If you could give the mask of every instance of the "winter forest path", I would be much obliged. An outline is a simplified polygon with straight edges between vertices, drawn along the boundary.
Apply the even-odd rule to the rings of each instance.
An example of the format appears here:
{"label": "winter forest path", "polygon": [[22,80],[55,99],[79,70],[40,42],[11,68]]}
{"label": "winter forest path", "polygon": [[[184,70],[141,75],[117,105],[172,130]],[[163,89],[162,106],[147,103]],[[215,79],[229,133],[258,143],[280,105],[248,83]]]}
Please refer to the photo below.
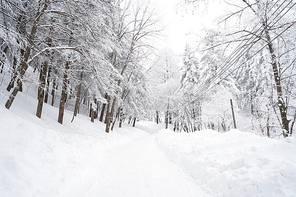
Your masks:
{"label": "winter forest path", "polygon": [[105,158],[98,167],[97,169],[81,187],[76,189],[74,196],[80,196],[91,197],[95,196],[106,197],[145,197],[143,196],[152,197],[185,197],[207,196],[206,192],[199,188],[192,178],[168,159],[166,155],[160,150],[155,141],[155,135],[151,132],[153,128],[148,131],[148,127],[144,125],[139,125],[138,127],[146,130],[141,136],[128,143],[113,149],[109,150],[106,154]]}

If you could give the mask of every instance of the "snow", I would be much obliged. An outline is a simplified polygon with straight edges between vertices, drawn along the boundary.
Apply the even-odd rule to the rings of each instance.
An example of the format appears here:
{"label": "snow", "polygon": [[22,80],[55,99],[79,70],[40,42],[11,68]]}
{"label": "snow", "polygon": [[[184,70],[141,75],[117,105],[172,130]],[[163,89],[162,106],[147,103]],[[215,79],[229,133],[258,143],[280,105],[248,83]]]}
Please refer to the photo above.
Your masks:
{"label": "snow", "polygon": [[211,130],[205,130],[193,133],[175,133],[168,130],[161,130],[157,136],[157,142],[164,152],[170,157],[173,162],[178,164],[194,178],[198,184],[202,184],[202,188],[208,188],[219,196],[295,196],[296,192],[296,164],[295,152],[296,148],[296,138],[288,138],[281,140],[275,140],[258,136],[254,134],[237,130],[232,130],[226,133],[221,133]]}
{"label": "snow", "polygon": [[126,124],[121,129],[117,128],[108,134],[104,132],[104,125],[98,121],[91,123],[88,117],[79,114],[71,124],[72,112],[66,111],[63,125],[57,123],[57,109],[48,105],[44,105],[44,112],[41,119],[36,118],[35,111],[37,100],[20,92],[10,110],[4,108],[5,97],[0,96],[0,196],[7,197],[43,196],[80,197],[103,196],[107,197],[120,196],[168,196],[172,197],[197,196],[295,196],[296,190],[296,139],[292,137],[284,139],[269,139],[247,132],[232,130],[226,133],[220,133],[210,130],[205,130],[193,133],[179,133],[163,129],[164,125],[144,121],[136,122],[136,129]]}
{"label": "snow", "polygon": [[159,149],[155,141],[155,136],[147,133],[129,143],[111,150],[107,152],[108,157],[104,161],[99,167],[95,177],[102,177],[94,181],[90,181],[90,187],[85,191],[79,192],[77,196],[88,196],[90,197],[99,195],[103,197],[116,196],[148,196],[161,196],[184,196],[193,197],[204,191],[198,188],[191,177],[183,172],[180,168],[171,162],[169,160]]}

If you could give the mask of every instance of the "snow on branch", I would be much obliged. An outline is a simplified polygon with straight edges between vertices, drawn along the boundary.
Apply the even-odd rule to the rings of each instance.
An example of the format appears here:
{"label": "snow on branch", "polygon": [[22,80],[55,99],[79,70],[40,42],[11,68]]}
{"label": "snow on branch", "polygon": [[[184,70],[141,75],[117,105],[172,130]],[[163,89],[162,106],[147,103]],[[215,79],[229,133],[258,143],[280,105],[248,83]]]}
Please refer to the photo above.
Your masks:
{"label": "snow on branch", "polygon": [[76,51],[81,54],[81,51],[78,50],[78,46],[74,47],[64,46],[60,46],[62,47],[49,47],[45,48],[36,54],[30,59],[29,59],[27,63],[28,65],[33,61],[39,56],[49,51],[54,50],[67,50],[67,49]]}

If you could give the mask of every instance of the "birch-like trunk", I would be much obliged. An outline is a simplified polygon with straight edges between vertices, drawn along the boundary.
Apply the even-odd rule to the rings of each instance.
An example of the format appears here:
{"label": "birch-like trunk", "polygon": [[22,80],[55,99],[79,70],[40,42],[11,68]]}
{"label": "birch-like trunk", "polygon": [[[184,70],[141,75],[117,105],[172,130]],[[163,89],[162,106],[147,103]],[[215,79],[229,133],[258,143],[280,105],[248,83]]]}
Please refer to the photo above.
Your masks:
{"label": "birch-like trunk", "polygon": [[273,44],[272,44],[269,32],[267,28],[268,28],[266,22],[265,25],[265,33],[266,39],[268,43],[268,47],[271,58],[271,63],[273,71],[274,78],[276,86],[277,97],[279,112],[280,110],[282,129],[283,127],[283,136],[286,137],[288,136],[289,132],[289,122],[287,118],[287,107],[283,97],[283,94],[281,82],[279,72],[279,67],[274,50]]}

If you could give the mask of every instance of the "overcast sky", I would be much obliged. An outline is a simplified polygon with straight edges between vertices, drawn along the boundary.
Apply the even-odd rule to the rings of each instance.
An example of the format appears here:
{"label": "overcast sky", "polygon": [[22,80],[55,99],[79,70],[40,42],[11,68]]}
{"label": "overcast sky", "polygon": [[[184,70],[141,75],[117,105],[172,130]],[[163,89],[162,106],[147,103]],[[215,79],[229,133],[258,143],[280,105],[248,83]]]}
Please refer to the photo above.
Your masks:
{"label": "overcast sky", "polygon": [[161,45],[171,48],[174,52],[179,54],[184,52],[185,44],[195,45],[197,37],[203,35],[201,30],[205,27],[211,27],[214,23],[215,18],[223,12],[219,3],[210,4],[207,10],[201,3],[200,7],[193,9],[192,6],[186,8],[180,9],[180,6],[177,6],[177,2],[180,2],[180,0],[153,0],[157,8],[161,13],[163,22],[166,26],[165,30],[166,38],[162,40]]}

